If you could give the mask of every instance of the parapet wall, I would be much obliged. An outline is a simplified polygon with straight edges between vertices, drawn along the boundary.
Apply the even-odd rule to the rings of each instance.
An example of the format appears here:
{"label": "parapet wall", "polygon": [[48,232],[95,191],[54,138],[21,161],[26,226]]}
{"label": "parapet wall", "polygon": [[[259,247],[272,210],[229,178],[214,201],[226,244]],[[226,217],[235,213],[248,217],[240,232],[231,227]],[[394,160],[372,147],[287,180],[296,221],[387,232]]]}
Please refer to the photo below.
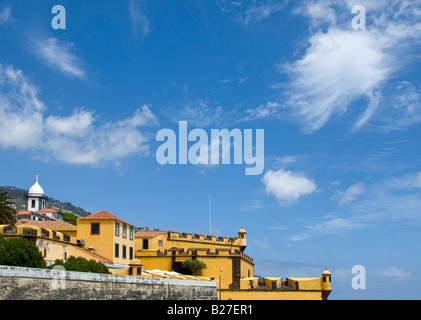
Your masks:
{"label": "parapet wall", "polygon": [[217,300],[217,287],[215,281],[202,281],[126,276],[65,271],[7,266],[0,266],[0,300]]}
{"label": "parapet wall", "polygon": [[161,251],[160,249],[156,250],[137,250],[135,253],[135,257],[141,259],[145,257],[187,257],[195,256],[204,257],[239,257],[243,259],[252,264],[254,264],[253,259],[237,249],[233,250],[226,248],[218,248],[214,249],[206,248],[176,248],[174,247],[170,249],[165,249]]}
{"label": "parapet wall", "polygon": [[205,236],[201,234],[194,234],[183,232],[180,236],[180,233],[171,231],[168,234],[168,240],[177,241],[191,242],[212,244],[219,245],[223,244],[224,245],[236,246],[240,246],[241,242],[239,238],[235,237],[228,238],[223,236],[217,237],[213,235],[209,235]]}

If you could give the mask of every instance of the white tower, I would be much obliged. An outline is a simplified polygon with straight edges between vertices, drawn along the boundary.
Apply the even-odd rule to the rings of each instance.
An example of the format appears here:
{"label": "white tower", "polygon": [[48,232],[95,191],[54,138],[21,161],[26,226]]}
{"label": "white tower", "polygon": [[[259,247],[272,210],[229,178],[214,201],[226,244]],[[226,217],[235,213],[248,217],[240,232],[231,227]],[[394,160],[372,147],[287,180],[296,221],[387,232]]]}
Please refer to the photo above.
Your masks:
{"label": "white tower", "polygon": [[34,212],[45,209],[46,207],[46,202],[49,198],[44,195],[44,191],[43,188],[39,185],[38,180],[38,176],[37,174],[35,184],[29,189],[28,193],[25,197],[27,198],[27,210],[33,212]]}

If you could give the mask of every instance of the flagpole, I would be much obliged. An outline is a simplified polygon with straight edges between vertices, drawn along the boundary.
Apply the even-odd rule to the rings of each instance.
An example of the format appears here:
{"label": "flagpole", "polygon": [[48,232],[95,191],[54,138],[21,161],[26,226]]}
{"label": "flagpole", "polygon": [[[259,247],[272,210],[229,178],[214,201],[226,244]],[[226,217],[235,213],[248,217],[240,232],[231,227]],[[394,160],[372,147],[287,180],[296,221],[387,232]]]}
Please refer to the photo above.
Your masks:
{"label": "flagpole", "polygon": [[211,193],[209,193],[209,235],[212,235],[211,226]]}

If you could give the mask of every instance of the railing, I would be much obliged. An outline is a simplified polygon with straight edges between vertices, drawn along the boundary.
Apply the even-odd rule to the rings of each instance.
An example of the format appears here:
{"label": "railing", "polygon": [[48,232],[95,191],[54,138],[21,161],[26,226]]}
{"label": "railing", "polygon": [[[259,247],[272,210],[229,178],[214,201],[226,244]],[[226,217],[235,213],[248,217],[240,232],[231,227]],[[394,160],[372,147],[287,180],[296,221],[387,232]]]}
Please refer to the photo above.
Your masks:
{"label": "railing", "polygon": [[3,233],[16,233],[16,229],[11,225],[7,225],[9,226],[5,226],[3,229]]}
{"label": "railing", "polygon": [[49,237],[50,235],[49,231],[43,228],[41,228],[41,236],[45,237]]}
{"label": "railing", "polygon": [[36,235],[34,236],[38,235],[38,233],[36,229],[28,228],[23,228],[22,230],[22,234],[25,235]]}

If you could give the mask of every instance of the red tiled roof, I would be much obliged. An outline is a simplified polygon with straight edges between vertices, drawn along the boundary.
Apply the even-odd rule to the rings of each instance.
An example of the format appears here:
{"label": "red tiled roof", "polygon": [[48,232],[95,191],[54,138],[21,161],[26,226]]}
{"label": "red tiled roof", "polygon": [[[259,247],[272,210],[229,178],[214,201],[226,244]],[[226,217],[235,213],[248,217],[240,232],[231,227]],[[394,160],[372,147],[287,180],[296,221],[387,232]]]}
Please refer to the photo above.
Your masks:
{"label": "red tiled roof", "polygon": [[31,211],[19,211],[16,213],[21,214],[31,214]]}
{"label": "red tiled roof", "polygon": [[48,208],[46,209],[45,209],[37,211],[37,212],[44,213],[58,213],[58,211],[53,209]]}
{"label": "red tiled roof", "polygon": [[26,219],[21,219],[17,221],[16,225],[26,224],[27,225],[31,225],[47,229],[58,229],[75,230],[78,228],[77,227],[73,225],[63,221],[38,221]]}
{"label": "red tiled roof", "polygon": [[161,230],[140,230],[136,232],[135,237],[153,237],[157,236],[161,234],[167,233],[167,231]]}
{"label": "red tiled roof", "polygon": [[98,212],[82,218],[78,218],[81,220],[114,220],[130,225],[132,225],[124,221],[113,214],[109,212],[105,211],[102,211]]}
{"label": "red tiled roof", "polygon": [[97,258],[98,259],[99,259],[104,262],[111,263],[113,263],[114,262],[110,260],[101,256],[90,251],[84,248],[79,247],[75,246],[73,247],[75,248],[89,254],[90,255]]}

